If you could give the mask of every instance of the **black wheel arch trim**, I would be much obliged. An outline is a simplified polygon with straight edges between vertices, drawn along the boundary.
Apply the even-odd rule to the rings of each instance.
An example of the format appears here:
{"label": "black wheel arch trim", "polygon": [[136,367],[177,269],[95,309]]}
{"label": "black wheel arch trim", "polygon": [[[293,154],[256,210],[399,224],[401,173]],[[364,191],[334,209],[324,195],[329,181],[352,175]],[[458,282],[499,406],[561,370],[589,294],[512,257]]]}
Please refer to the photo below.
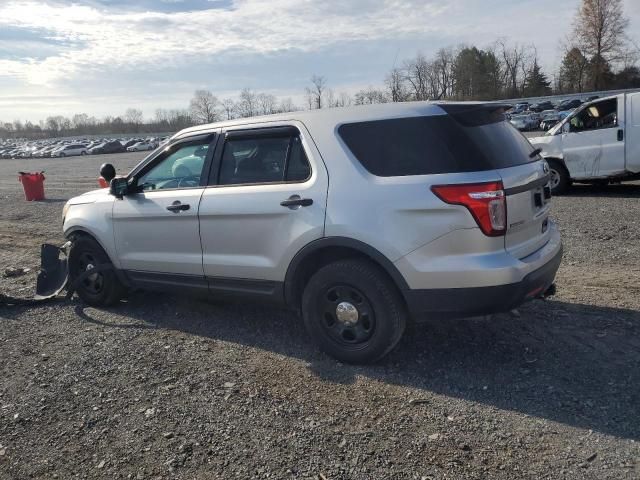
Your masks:
{"label": "black wheel arch trim", "polygon": [[345,237],[333,236],[331,237],[325,237],[312,241],[297,252],[290,263],[285,276],[284,289],[285,302],[289,306],[295,307],[296,301],[296,296],[295,289],[297,286],[294,281],[299,267],[309,256],[323,249],[334,247],[340,247],[353,249],[368,257],[380,266],[391,278],[404,298],[405,292],[410,289],[405,279],[395,265],[383,254],[373,247],[361,241]]}

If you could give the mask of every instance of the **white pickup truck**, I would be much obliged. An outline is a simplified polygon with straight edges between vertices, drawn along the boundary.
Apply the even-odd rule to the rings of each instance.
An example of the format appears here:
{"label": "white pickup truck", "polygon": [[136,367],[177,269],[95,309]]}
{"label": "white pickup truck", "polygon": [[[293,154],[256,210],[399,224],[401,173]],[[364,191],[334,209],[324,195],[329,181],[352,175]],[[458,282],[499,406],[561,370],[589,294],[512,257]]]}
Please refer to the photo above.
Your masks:
{"label": "white pickup truck", "polygon": [[543,136],[528,139],[547,161],[550,168],[552,193],[559,194],[566,190],[573,181],[578,182],[604,184],[626,180],[640,179],[640,92],[634,92],[598,99],[583,105],[550,130]]}

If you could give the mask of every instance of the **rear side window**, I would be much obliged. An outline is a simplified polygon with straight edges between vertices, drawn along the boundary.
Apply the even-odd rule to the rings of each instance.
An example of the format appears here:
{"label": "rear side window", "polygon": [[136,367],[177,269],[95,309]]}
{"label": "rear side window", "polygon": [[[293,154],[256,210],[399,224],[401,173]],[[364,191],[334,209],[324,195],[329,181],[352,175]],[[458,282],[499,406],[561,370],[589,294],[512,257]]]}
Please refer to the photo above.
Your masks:
{"label": "rear side window", "polygon": [[253,138],[250,134],[239,138],[228,138],[225,143],[220,168],[218,185],[235,185],[288,182],[302,182],[309,178],[311,172],[310,165],[298,135],[277,134],[272,137],[265,135],[257,135]]}
{"label": "rear side window", "polygon": [[384,177],[466,172],[489,170],[511,167],[533,161],[529,156],[533,149],[528,140],[500,116],[489,116],[462,118],[457,120],[451,115],[414,117],[347,124],[340,126],[338,130],[340,136],[356,158],[371,174]]}

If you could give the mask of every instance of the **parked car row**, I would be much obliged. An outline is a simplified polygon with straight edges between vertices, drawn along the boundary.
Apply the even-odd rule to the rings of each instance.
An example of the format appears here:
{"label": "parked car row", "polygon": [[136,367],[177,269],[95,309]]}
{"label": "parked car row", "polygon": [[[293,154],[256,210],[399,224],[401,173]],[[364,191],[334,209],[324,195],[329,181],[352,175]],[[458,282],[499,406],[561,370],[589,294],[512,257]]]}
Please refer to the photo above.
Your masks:
{"label": "parked car row", "polygon": [[168,141],[169,137],[161,137],[135,138],[106,138],[90,140],[86,139],[79,139],[71,140],[67,139],[27,140],[0,140],[0,158],[29,158],[34,157],[39,158],[62,157],[99,154],[121,153],[127,151],[150,151],[154,150]]}
{"label": "parked car row", "polygon": [[[515,127],[522,131],[542,130],[547,131],[560,122],[576,109],[584,103],[581,99],[566,99],[554,105],[551,101],[546,101],[535,104],[531,104],[527,102],[518,103],[506,112],[507,118],[511,123]],[[586,102],[590,102],[599,98],[598,96],[592,96],[586,99]]]}

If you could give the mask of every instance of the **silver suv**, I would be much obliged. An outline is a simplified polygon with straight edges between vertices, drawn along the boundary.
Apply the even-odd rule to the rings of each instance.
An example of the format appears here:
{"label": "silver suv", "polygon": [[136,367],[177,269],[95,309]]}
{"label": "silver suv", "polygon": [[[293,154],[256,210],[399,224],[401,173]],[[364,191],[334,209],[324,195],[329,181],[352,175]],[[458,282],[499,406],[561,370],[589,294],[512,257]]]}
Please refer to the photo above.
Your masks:
{"label": "silver suv", "polygon": [[520,133],[503,119],[505,106],[469,103],[407,103],[292,113],[199,126],[178,132],[163,149],[153,152],[125,177],[113,179],[109,188],[72,198],[64,208],[64,234],[73,241],[68,259],[72,279],[100,264],[101,268],[78,283],[77,293],[88,304],[99,306],[116,303],[129,288],[184,290],[235,298],[257,297],[299,310],[310,335],[324,351],[345,362],[370,362],[381,358],[399,342],[409,317],[473,316],[511,310],[525,301],[551,291],[562,253],[559,231],[549,218],[550,198],[548,166]]}

